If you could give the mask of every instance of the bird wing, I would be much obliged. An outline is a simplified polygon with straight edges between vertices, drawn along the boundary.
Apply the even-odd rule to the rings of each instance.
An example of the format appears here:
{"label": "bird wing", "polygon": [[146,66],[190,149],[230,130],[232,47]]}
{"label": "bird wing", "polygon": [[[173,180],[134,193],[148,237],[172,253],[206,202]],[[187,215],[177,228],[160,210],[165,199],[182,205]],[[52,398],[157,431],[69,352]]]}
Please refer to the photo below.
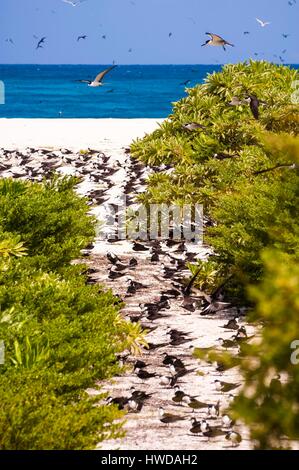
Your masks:
{"label": "bird wing", "polygon": [[116,65],[114,65],[110,67],[99,73],[96,77],[94,81],[97,82],[101,82],[106,74],[116,67]]}
{"label": "bird wing", "polygon": [[258,18],[256,18],[256,20],[262,27],[264,24],[264,22]]}
{"label": "bird wing", "polygon": [[89,80],[74,80],[77,82],[86,83],[90,84],[92,82]]}
{"label": "bird wing", "polygon": [[209,32],[205,33],[210,36],[212,36],[210,37],[214,40],[218,40],[223,41],[223,38],[220,36],[213,33],[207,33]]}
{"label": "bird wing", "polygon": [[250,106],[252,113],[255,119],[258,120],[259,118],[259,101],[256,99],[251,99]]}

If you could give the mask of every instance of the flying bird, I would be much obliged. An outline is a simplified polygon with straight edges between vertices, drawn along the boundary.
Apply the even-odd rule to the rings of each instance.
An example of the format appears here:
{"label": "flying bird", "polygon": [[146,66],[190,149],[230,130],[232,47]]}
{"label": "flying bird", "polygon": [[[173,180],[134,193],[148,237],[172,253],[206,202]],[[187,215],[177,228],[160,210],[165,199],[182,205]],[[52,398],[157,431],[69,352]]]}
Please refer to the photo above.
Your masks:
{"label": "flying bird", "polygon": [[69,4],[74,7],[77,6],[78,3],[70,0],[62,0],[63,2]]}
{"label": "flying bird", "polygon": [[199,123],[191,122],[192,123],[187,123],[183,125],[182,124],[182,128],[186,130],[191,132],[197,129],[205,129],[205,127]]}
{"label": "flying bird", "polygon": [[224,50],[226,50],[225,46],[228,45],[232,47],[234,47],[234,45],[228,42],[220,36],[212,33],[207,32],[206,34],[210,36],[212,38],[208,40],[203,44],[202,43],[202,47],[205,46],[209,45],[214,46],[222,46]]}
{"label": "flying bird", "polygon": [[244,31],[243,35],[244,34],[245,35],[249,35],[251,33],[248,31]]}
{"label": "flying bird", "polygon": [[10,43],[14,45],[14,42],[12,38],[7,38],[5,41]]}
{"label": "flying bird", "polygon": [[96,87],[103,86],[103,82],[102,84],[103,79],[107,73],[108,73],[117,66],[115,65],[114,65],[110,67],[101,72],[96,76],[94,80],[76,80],[83,83],[87,83],[89,87]]}
{"label": "flying bird", "polygon": [[36,49],[42,48],[43,46],[41,45],[45,43],[45,41],[46,37],[42,37],[38,42],[37,47],[36,45]]}
{"label": "flying bird", "polygon": [[168,36],[169,38],[174,34],[172,32],[169,32]]}
{"label": "flying bird", "polygon": [[260,26],[264,28],[266,26],[272,24],[269,22],[265,21],[265,22],[261,20],[258,18],[256,18],[256,20],[260,25]]}
{"label": "flying bird", "polygon": [[290,35],[291,34],[282,34],[283,38],[287,39]]}
{"label": "flying bird", "polygon": [[258,120],[259,118],[259,105],[262,104],[266,104],[266,103],[261,101],[256,97],[258,96],[251,94],[253,95],[248,95],[247,99],[249,103],[251,111],[255,119]]}
{"label": "flying bird", "polygon": [[77,37],[77,42],[81,40],[81,39],[84,40],[87,38],[87,35],[81,35]]}
{"label": "flying bird", "polygon": [[79,5],[85,1],[86,0],[80,0],[76,1],[70,0],[62,0],[63,2],[68,4],[74,7],[75,7]]}

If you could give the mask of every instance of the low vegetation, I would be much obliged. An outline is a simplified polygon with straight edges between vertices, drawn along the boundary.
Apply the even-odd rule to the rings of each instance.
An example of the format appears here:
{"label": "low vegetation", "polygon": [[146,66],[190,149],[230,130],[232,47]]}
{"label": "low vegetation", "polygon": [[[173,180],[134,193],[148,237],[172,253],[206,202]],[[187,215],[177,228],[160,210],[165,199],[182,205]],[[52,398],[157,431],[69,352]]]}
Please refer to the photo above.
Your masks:
{"label": "low vegetation", "polygon": [[85,200],[76,196],[74,191],[75,179],[54,179],[50,182],[38,183],[13,181],[9,179],[0,181],[0,338],[5,343],[5,362],[0,367],[0,449],[92,449],[103,439],[118,436],[122,433],[120,424],[114,424],[114,420],[121,417],[119,410],[113,406],[99,405],[100,389],[96,399],[89,396],[86,390],[90,387],[97,389],[96,381],[109,377],[119,371],[116,354],[127,348],[138,348],[141,333],[119,317],[121,301],[99,285],[87,285],[86,266],[70,262],[80,257],[80,250],[90,243],[94,235],[94,220],[87,214],[88,208]]}

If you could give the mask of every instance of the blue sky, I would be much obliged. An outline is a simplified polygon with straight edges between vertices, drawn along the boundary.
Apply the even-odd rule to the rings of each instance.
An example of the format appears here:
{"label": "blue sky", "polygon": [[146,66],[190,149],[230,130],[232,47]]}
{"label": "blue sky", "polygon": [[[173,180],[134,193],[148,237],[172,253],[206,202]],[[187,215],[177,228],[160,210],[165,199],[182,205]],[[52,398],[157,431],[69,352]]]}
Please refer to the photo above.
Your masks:
{"label": "blue sky", "polygon": [[[299,8],[299,0],[291,0],[292,6],[288,5],[288,0],[118,0],[87,0],[75,7],[60,0],[0,0],[1,11],[0,22],[0,63],[81,64],[106,64],[114,61],[119,64],[189,64],[204,64],[234,62],[248,59],[249,57],[276,61],[275,55],[282,56],[287,63],[299,63],[298,36]],[[201,44],[206,40],[205,31],[219,34],[236,45],[225,52],[220,48],[208,47],[202,48]],[[37,41],[33,36],[39,37],[46,36],[46,43],[43,49],[35,49]],[[263,28],[256,22],[257,17],[272,23]],[[76,41],[77,35],[88,35],[86,40]],[[284,39],[282,33],[290,33],[289,37]],[[244,31],[249,31],[250,35],[244,35]],[[15,44],[9,42],[10,37]]]}

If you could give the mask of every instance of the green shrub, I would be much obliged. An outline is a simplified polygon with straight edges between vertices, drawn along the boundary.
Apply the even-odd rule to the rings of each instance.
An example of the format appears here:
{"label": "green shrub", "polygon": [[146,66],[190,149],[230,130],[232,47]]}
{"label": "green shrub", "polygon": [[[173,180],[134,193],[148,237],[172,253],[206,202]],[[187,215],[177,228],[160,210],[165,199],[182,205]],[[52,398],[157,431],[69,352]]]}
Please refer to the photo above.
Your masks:
{"label": "green shrub", "polygon": [[[174,105],[173,114],[152,134],[134,142],[131,148],[134,156],[151,165],[170,164],[175,168],[171,174],[156,173],[149,179],[147,192],[139,198],[146,203],[167,203],[182,205],[186,203],[203,203],[205,216],[209,217],[213,223],[205,232],[205,242],[211,245],[217,254],[208,261],[216,268],[215,285],[226,281],[227,292],[236,300],[244,296],[246,283],[260,280],[263,268],[260,256],[260,250],[272,246],[281,247],[290,254],[294,254],[298,240],[298,171],[282,167],[272,170],[276,166],[294,162],[284,158],[282,154],[274,155],[264,139],[265,131],[275,133],[286,132],[297,136],[299,130],[298,105],[291,104],[292,84],[298,77],[298,71],[268,63],[252,62],[225,66],[222,71],[208,76],[205,83],[190,90],[188,96]],[[248,105],[234,107],[228,105],[233,96],[244,97],[247,93],[256,94],[265,104],[260,104],[260,121],[254,119]],[[181,125],[192,121],[198,122],[206,127],[193,132],[187,131]],[[205,283],[205,272],[197,278],[200,284]]]}
{"label": "green shrub", "polygon": [[0,231],[13,233],[21,236],[31,257],[36,266],[43,267],[47,269],[57,269],[80,255],[80,249],[84,248],[93,238],[94,230],[92,218],[87,218],[88,207],[85,200],[76,196],[74,192],[74,187],[77,182],[77,178],[69,178],[59,179],[55,177],[50,181],[42,184],[16,181],[5,179],[0,181]]}
{"label": "green shrub", "polygon": [[95,382],[113,376],[119,369],[116,354],[138,343],[140,331],[134,330],[120,317],[119,312],[122,303],[108,291],[99,286],[86,285],[85,265],[71,265],[72,258],[80,256],[80,250],[92,239],[94,232],[93,219],[87,215],[88,207],[85,200],[78,197],[74,192],[75,179],[54,179],[50,182],[41,184],[8,180],[0,181],[0,338],[5,342],[5,364],[0,366],[0,449],[89,449],[105,438],[121,435],[121,423],[112,424],[114,420],[123,416],[115,407],[98,405],[99,399],[91,399],[85,391],[88,387],[97,388]]}

